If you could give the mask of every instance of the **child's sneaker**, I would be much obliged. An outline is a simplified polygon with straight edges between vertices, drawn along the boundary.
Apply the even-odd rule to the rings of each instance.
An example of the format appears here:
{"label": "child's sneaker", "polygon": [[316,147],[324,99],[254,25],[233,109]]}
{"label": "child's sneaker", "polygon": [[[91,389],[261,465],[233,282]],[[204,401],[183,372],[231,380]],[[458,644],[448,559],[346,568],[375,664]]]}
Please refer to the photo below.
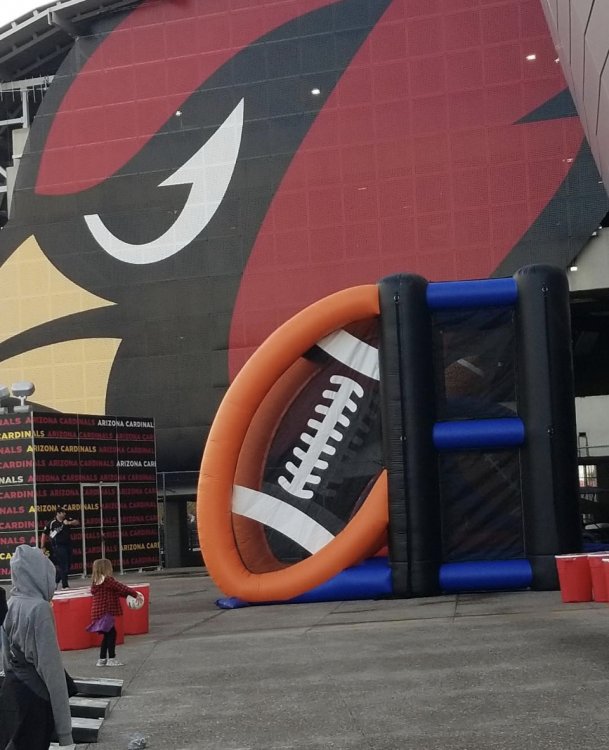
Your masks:
{"label": "child's sneaker", "polygon": [[118,667],[123,666],[125,665],[116,658],[109,658],[106,663],[105,666],[110,667]]}
{"label": "child's sneaker", "polygon": [[103,667],[107,666],[107,659],[101,659],[101,658],[97,660],[96,667]]}

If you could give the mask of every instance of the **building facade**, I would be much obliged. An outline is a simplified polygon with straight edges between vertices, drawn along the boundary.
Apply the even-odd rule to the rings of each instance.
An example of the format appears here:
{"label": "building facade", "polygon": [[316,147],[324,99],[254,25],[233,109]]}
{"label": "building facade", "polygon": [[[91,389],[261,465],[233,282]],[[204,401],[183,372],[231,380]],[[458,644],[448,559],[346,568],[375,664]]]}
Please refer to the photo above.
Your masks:
{"label": "building facade", "polygon": [[[539,0],[240,0],[150,0],[117,4],[113,13],[86,0],[53,17],[57,28],[73,37],[32,122],[19,129],[27,136],[10,185],[10,217],[0,236],[2,311],[0,318],[0,381],[34,380],[37,407],[81,413],[152,415],[157,425],[159,468],[166,471],[196,470],[210,424],[229,381],[260,342],[289,316],[331,292],[400,272],[418,273],[433,281],[508,275],[532,261],[569,266],[607,214],[607,197],[572,100]],[[0,35],[7,57],[18,26]]]}

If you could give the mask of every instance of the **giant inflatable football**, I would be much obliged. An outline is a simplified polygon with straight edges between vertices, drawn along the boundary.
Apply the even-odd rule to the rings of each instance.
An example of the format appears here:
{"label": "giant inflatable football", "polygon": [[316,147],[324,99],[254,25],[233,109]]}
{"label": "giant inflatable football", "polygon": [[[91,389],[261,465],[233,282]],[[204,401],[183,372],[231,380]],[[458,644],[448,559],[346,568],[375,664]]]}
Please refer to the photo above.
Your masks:
{"label": "giant inflatable football", "polygon": [[423,596],[445,591],[515,588],[550,589],[556,587],[555,555],[580,548],[568,287],[565,273],[556,267],[539,265],[521,268],[513,277],[487,280],[430,283],[416,274],[387,277],[377,284],[344,290],[313,304],[276,330],[247,362],[225,396],[210,432],[201,469],[198,499],[198,524],[205,562],[216,583],[230,598],[226,607],[245,602],[358,598],[386,595]]}

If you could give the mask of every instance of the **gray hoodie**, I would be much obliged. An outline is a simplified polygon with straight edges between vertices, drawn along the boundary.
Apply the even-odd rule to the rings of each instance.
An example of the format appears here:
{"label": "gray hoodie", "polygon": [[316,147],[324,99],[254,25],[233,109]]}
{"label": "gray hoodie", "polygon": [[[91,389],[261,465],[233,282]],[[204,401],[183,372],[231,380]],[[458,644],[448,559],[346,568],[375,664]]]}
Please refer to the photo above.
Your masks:
{"label": "gray hoodie", "polygon": [[[42,697],[50,700],[59,744],[63,746],[72,744],[71,720],[66,680],[56,636],[53,616],[50,603],[55,590],[55,567],[39,549],[22,544],[16,550],[10,562],[13,586],[2,633],[2,655],[5,672],[13,671],[21,678],[23,673],[29,687]],[[18,662],[27,662],[23,671]]]}

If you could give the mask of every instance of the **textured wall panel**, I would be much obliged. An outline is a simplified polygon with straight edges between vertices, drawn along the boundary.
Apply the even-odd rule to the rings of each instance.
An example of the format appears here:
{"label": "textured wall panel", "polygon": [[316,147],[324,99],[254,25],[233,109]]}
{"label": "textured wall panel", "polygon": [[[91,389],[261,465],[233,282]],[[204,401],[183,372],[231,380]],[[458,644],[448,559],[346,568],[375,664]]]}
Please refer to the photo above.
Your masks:
{"label": "textured wall panel", "polygon": [[607,63],[609,56],[609,4],[604,0],[541,0],[544,10],[560,60],[570,87],[589,143],[606,186],[609,185],[609,70]]}

